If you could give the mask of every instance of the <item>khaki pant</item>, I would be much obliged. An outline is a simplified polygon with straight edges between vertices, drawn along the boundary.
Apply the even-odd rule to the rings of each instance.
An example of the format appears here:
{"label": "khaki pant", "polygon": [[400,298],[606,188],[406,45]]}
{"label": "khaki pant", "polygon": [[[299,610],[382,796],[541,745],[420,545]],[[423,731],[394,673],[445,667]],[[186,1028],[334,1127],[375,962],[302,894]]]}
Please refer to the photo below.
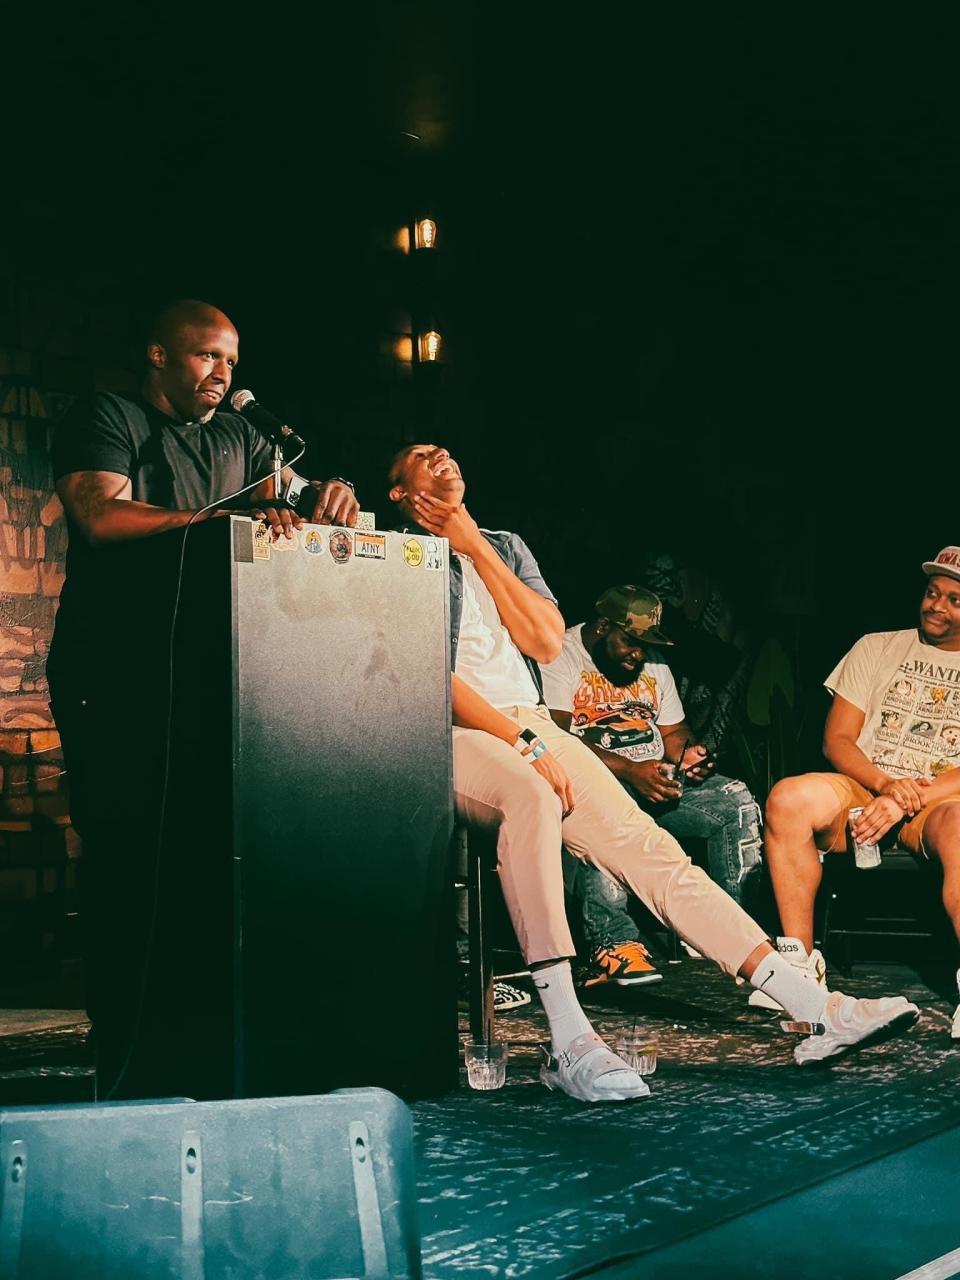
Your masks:
{"label": "khaki pant", "polygon": [[527,759],[505,742],[481,731],[453,728],[454,787],[458,816],[469,825],[497,828],[499,875],[514,929],[528,963],[573,956],[574,948],[565,914],[560,845],[618,880],[685,940],[732,975],[766,936],[761,928],[701,870],[693,865],[677,842],[640,809],[604,764],[580,740],[556,726],[545,708],[505,708],[505,713],[538,733],[569,775],[577,801],[574,811],[563,820],[560,800]]}

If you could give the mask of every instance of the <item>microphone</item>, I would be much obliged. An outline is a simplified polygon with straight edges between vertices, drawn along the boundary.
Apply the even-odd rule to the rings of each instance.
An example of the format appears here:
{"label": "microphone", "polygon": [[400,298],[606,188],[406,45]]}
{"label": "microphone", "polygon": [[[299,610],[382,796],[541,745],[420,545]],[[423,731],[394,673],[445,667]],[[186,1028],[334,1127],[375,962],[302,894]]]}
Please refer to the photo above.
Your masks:
{"label": "microphone", "polygon": [[235,391],[230,398],[231,407],[243,416],[269,439],[279,444],[289,444],[293,449],[306,450],[306,445],[302,438],[268,410],[258,403],[250,390],[243,389]]}

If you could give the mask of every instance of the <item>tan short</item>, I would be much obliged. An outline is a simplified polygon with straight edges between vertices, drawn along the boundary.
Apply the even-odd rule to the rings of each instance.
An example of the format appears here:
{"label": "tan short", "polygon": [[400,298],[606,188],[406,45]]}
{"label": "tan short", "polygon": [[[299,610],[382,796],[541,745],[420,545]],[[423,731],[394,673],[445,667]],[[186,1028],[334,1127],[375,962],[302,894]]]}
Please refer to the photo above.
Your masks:
{"label": "tan short", "polygon": [[[819,838],[817,842],[824,852],[838,852],[847,850],[848,815],[850,808],[868,805],[875,797],[873,793],[846,775],[825,772],[809,775],[823,780],[831,786],[839,801],[840,808],[829,831],[829,841]],[[894,826],[881,843],[885,848],[895,843],[913,853],[928,857],[929,852],[924,845],[923,836],[924,825],[932,812],[943,805],[960,802],[960,795],[941,799],[924,808],[912,818],[898,827]]]}

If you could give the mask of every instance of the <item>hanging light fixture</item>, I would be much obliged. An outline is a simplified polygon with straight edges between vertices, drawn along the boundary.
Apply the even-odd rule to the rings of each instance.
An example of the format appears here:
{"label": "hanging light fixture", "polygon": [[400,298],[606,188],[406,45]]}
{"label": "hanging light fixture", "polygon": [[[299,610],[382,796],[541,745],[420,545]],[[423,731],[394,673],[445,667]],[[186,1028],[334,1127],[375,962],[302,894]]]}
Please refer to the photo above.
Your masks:
{"label": "hanging light fixture", "polygon": [[419,359],[421,363],[439,362],[442,346],[442,338],[439,332],[430,330],[419,335],[418,342]]}
{"label": "hanging light fixture", "polygon": [[415,225],[415,245],[417,249],[436,249],[438,231],[437,224],[432,218],[424,218],[417,221]]}

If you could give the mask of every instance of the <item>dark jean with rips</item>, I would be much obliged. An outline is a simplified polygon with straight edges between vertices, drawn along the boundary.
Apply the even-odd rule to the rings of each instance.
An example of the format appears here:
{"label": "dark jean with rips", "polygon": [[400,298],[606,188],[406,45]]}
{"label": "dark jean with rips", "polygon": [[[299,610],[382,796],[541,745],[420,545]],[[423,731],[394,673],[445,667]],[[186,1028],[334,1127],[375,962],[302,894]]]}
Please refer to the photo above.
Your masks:
{"label": "dark jean with rips", "polygon": [[[747,877],[760,865],[761,845],[759,808],[744,782],[714,774],[700,785],[687,784],[679,801],[663,806],[642,805],[655,819],[658,825],[682,842],[685,836],[706,840],[707,870],[712,879],[741,905]],[[639,930],[627,909],[628,895],[623,886],[589,864],[564,853],[564,877],[567,890],[581,905],[584,936],[591,951],[598,946],[640,940]]]}

